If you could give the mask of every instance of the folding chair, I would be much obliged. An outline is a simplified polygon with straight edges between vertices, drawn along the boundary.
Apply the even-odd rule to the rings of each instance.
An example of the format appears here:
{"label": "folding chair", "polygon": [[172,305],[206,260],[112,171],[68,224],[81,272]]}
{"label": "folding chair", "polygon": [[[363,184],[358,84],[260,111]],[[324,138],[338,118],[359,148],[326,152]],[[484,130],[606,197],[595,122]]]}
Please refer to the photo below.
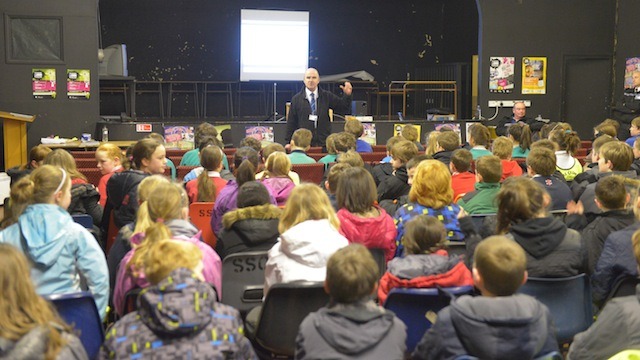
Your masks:
{"label": "folding chair", "polygon": [[263,293],[265,278],[264,271],[268,255],[268,251],[256,251],[236,253],[226,256],[223,261],[222,270],[222,287],[224,290],[221,302],[225,304],[230,305],[239,310],[244,317],[249,310],[262,303]]}
{"label": "folding chair", "polygon": [[202,240],[213,248],[215,248],[217,239],[211,228],[210,222],[211,216],[215,202],[195,202],[189,205],[189,212],[191,221],[195,227],[202,231]]}

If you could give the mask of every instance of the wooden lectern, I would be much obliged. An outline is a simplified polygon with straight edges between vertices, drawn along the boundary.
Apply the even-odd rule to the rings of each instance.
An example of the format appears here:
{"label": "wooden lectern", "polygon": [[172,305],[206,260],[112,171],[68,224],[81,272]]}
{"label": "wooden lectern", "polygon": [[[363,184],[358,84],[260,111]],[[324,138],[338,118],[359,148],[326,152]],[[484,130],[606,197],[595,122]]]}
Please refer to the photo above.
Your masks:
{"label": "wooden lectern", "polygon": [[4,159],[5,169],[6,169],[26,163],[28,158],[27,139],[27,134],[26,123],[34,122],[35,116],[33,115],[29,115],[0,111],[0,117],[3,122],[4,148]]}

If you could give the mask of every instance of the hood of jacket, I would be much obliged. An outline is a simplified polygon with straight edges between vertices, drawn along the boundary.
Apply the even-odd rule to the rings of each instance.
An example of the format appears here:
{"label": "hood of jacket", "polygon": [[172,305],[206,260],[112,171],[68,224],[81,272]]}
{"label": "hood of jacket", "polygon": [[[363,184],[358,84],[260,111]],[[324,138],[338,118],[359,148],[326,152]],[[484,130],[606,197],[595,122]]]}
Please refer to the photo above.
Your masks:
{"label": "hood of jacket", "polygon": [[49,333],[48,329],[42,326],[37,326],[22,336],[19,340],[15,341],[0,337],[0,358],[7,359],[44,359],[44,355],[47,350],[47,345],[49,337]]}
{"label": "hood of jacket", "polygon": [[343,208],[338,211],[338,217],[340,221],[340,232],[351,242],[361,243],[368,247],[376,247],[387,248],[381,245],[395,240],[397,230],[393,219],[389,216],[385,210],[378,206],[374,206],[379,212],[378,216],[366,218],[358,216]]}
{"label": "hood of jacket", "polygon": [[557,247],[564,239],[567,229],[566,225],[553,217],[546,217],[544,218],[538,218],[530,219],[521,223],[516,224],[512,224],[510,232],[518,243],[531,255],[536,258],[541,258],[554,251]]}
{"label": "hood of jacket", "polygon": [[541,303],[529,296],[521,294],[511,296],[490,298],[481,296],[477,297],[463,296],[452,302],[450,307],[451,319],[460,340],[468,352],[481,359],[513,359],[532,358],[542,350],[548,337],[548,324],[551,320]]}
{"label": "hood of jacket", "polygon": [[308,220],[298,224],[289,229],[280,235],[280,251],[285,254],[291,259],[299,263],[307,266],[320,268],[325,267],[328,259],[337,249],[348,245],[348,241],[331,225],[328,219],[323,219],[319,220]]}
{"label": "hood of jacket", "polygon": [[[136,187],[143,179],[150,175],[138,170],[128,170],[121,172],[117,172],[113,174],[107,183],[107,191],[109,202],[117,208],[124,204],[128,204],[130,200],[126,198],[135,186]],[[137,198],[133,200],[137,201]],[[132,195],[136,192],[134,191]]]}
{"label": "hood of jacket", "polygon": [[172,238],[181,237],[191,238],[197,235],[199,231],[193,224],[192,225],[189,221],[181,219],[175,219],[165,222],[166,226],[171,230]]}
{"label": "hood of jacket", "polygon": [[320,309],[316,314],[313,325],[325,341],[338,352],[348,355],[355,355],[367,351],[381,342],[393,326],[394,314],[370,301],[351,304],[338,304],[325,308]]}
{"label": "hood of jacket", "polygon": [[279,220],[282,210],[276,206],[271,204],[260,205],[237,209],[224,214],[223,219],[223,225],[226,230],[236,230],[247,244],[260,244],[266,241],[271,241],[279,236],[278,227]]}
{"label": "hood of jacket", "polygon": [[141,292],[138,313],[140,318],[152,331],[160,336],[183,337],[197,333],[204,329],[212,320],[211,310],[214,306],[216,296],[211,286],[196,278],[191,270],[180,268],[173,271],[170,275],[155,286],[151,286]]}
{"label": "hood of jacket", "polygon": [[503,160],[501,161],[503,170],[502,180],[503,180],[508,177],[516,175],[521,175],[522,173],[522,169],[519,164],[519,163],[513,160],[509,161],[507,160]]}
{"label": "hood of jacket", "polygon": [[407,255],[403,258],[395,258],[388,263],[387,267],[387,271],[399,278],[404,279],[411,279],[422,276],[427,276],[447,273],[449,271],[460,262],[460,258],[456,256],[449,257],[447,251],[439,251],[435,254],[425,255],[424,254],[416,255]]}
{"label": "hood of jacket", "polygon": [[275,198],[278,204],[284,204],[289,196],[295,185],[292,180],[288,177],[272,177],[261,180],[262,182],[267,188]]}
{"label": "hood of jacket", "polygon": [[74,223],[72,218],[67,211],[57,205],[49,204],[35,204],[27,207],[22,215],[19,217],[18,222],[24,241],[24,245],[28,250],[23,251],[36,263],[41,266],[48,267],[52,266],[57,260],[64,248],[66,243],[63,238],[66,233],[66,228],[70,226]]}

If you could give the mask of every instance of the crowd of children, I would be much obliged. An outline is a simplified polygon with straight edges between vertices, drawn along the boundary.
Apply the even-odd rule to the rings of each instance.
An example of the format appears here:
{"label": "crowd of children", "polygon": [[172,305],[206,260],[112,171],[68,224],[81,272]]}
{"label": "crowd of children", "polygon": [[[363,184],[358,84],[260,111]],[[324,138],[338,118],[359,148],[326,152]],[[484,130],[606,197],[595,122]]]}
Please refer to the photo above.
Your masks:
{"label": "crowd of children", "polygon": [[[447,127],[429,134],[425,148],[415,127],[408,125],[386,142],[388,159],[372,165],[359,154],[373,149],[361,139],[364,130],[359,120],[347,120],[343,131],[326,138],[325,175],[321,184],[302,183],[291,166],[316,162],[308,153],[313,133],[306,129],[295,130],[287,147],[275,143],[264,146],[253,138],[245,138],[233,154],[232,173],[214,127],[205,123],[196,130],[197,149],[185,153],[180,165],[197,166],[179,184],[164,176],[168,161],[162,140],[143,138],[123,154],[119,148],[105,143],[96,150],[96,165],[103,176],[97,188],[87,182],[69,152],[35,147],[28,165],[15,170],[9,203],[0,227],[1,286],[12,294],[0,300],[0,356],[18,358],[25,338],[40,343],[36,350],[50,358],[87,358],[70,328],[36,293],[41,295],[89,290],[93,295],[100,315],[105,319],[109,303],[119,318],[107,331],[100,358],[122,358],[161,351],[172,357],[257,357],[243,330],[244,324],[254,330],[262,311],[259,305],[243,320],[235,309],[222,304],[222,261],[230,255],[250,251],[265,251],[263,296],[276,284],[303,281],[323,282],[331,302],[309,316],[300,324],[295,353],[296,359],[341,358],[405,358],[409,353],[416,359],[453,359],[464,355],[490,359],[533,358],[559,350],[552,313],[535,298],[517,293],[528,277],[563,278],[585,273],[591,277],[593,305],[602,311],[593,327],[575,337],[568,358],[604,358],[637,345],[634,337],[612,337],[616,324],[623,323],[628,333],[636,330],[638,301],[635,295],[606,301],[620,278],[637,276],[640,259],[640,225],[638,117],[626,142],[618,140],[616,126],[608,120],[597,126],[589,160],[583,167],[578,134],[566,123],[546,124],[534,140],[528,125],[516,123],[502,136],[491,140],[489,129],[479,122],[469,126],[467,144],[461,143],[459,134]],[[482,296],[461,296],[437,314],[437,320],[414,349],[406,349],[407,327],[383,306],[394,288],[442,288],[474,285]],[[189,203],[211,202],[211,229],[217,238],[214,247],[202,241],[202,232],[190,223]],[[90,232],[70,217],[88,213],[99,230]],[[128,315],[127,295],[139,291],[135,312]],[[120,229],[114,241],[106,238],[109,223]],[[373,256],[378,250],[382,255],[382,269]],[[18,317],[7,317],[8,311],[18,312]],[[31,319],[21,324],[20,316]]]}

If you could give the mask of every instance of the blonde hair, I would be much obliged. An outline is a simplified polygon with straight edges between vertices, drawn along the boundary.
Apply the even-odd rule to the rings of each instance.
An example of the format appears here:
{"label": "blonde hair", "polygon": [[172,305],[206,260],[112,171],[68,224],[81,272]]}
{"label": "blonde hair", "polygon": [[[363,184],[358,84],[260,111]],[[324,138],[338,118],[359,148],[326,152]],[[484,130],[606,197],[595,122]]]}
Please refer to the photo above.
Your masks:
{"label": "blonde hair", "polygon": [[360,154],[354,150],[348,150],[348,151],[340,154],[337,158],[337,163],[345,163],[350,165],[353,167],[364,167],[364,162]]}
{"label": "blonde hair", "polygon": [[440,132],[436,130],[437,131],[432,131],[427,135],[426,140],[426,145],[425,154],[428,155],[432,155],[436,153],[438,148],[438,143],[437,139],[440,134]]}
{"label": "blonde hair", "polygon": [[361,244],[354,243],[338,250],[328,259],[326,269],[326,283],[330,297],[337,303],[353,303],[368,297],[374,290],[377,282],[380,276],[378,267],[369,250]]}
{"label": "blonde hair", "polygon": [[147,200],[151,194],[155,192],[157,185],[164,183],[171,183],[168,179],[162,175],[152,175],[143,179],[138,186],[137,190],[138,200],[140,204],[136,217],[135,227],[133,232],[134,234],[144,232],[147,228],[153,224],[153,222],[150,218],[148,213]]}
{"label": "blonde hair", "polygon": [[492,153],[500,159],[503,160],[507,160],[511,158],[513,151],[513,145],[514,147],[513,141],[508,138],[504,136],[501,136],[493,140],[492,147]]}
{"label": "blonde hair", "polygon": [[492,236],[479,243],[474,252],[474,267],[482,277],[484,286],[486,290],[497,296],[508,296],[513,295],[522,284],[524,279],[526,268],[526,256],[524,251],[518,243],[503,236]]}
{"label": "blonde hair", "polygon": [[18,203],[22,202],[24,205],[19,213],[15,211],[13,214],[16,218],[19,217],[26,206],[30,204],[45,204],[50,202],[52,197],[56,192],[61,191],[69,187],[71,181],[68,175],[60,168],[50,165],[43,165],[34,170],[29,176],[25,177],[25,181],[20,181],[11,188],[11,198],[21,199]]}
{"label": "blonde hair", "polygon": [[145,275],[151,284],[157,284],[169,276],[171,272],[179,268],[185,268],[193,271],[203,260],[203,255],[201,251],[195,244],[184,241],[166,239],[161,240],[150,248],[146,256],[145,263]]}
{"label": "blonde hair", "polygon": [[295,146],[298,147],[306,149],[306,148],[310,146],[313,137],[313,133],[310,130],[303,128],[302,128],[295,130],[292,136],[292,140]]}
{"label": "blonde hair", "polygon": [[401,132],[401,136],[407,140],[411,141],[412,142],[416,142],[419,138],[419,136],[418,129],[414,126],[410,124],[406,124],[402,129]]}
{"label": "blonde hair", "polygon": [[2,296],[0,296],[0,337],[12,341],[18,341],[33,329],[39,327],[45,328],[48,336],[45,346],[46,351],[44,355],[44,359],[51,360],[56,359],[60,351],[67,343],[63,337],[60,328],[66,332],[71,332],[70,328],[59,316],[54,307],[36,293],[30,274],[30,269],[27,259],[22,252],[8,244],[0,244],[0,261],[2,265],[0,273],[0,289],[2,289]]}
{"label": "blonde hair", "polygon": [[423,160],[417,167],[414,177],[413,184],[409,193],[409,200],[434,209],[439,209],[453,202],[453,191],[451,185],[451,175],[447,167],[441,162],[437,160]]}
{"label": "blonde hair", "polygon": [[337,136],[337,133],[331,133],[326,139],[326,143],[327,153],[332,155],[337,153],[335,144],[335,140]]}
{"label": "blonde hair", "polygon": [[36,145],[30,149],[29,154],[29,163],[23,164],[20,168],[21,170],[28,169],[35,169],[30,162],[34,161],[38,163],[42,162],[47,155],[53,150],[45,145]]}
{"label": "blonde hair", "polygon": [[336,230],[340,228],[340,223],[332,206],[325,192],[317,185],[308,183],[304,183],[295,187],[292,191],[287,201],[279,223],[278,229],[281,234],[298,224],[308,220],[315,220],[328,219],[331,224]]}
{"label": "blonde hair", "polygon": [[268,156],[265,165],[265,170],[263,174],[262,179],[273,177],[289,177],[289,172],[291,171],[292,165],[289,157],[285,153],[281,152],[274,152]]}
{"label": "blonde hair", "polygon": [[18,217],[22,214],[28,205],[30,205],[33,200],[31,196],[33,189],[33,182],[28,176],[20,178],[16,183],[12,184],[10,194],[10,202],[5,203],[4,216],[0,224],[0,229],[4,229],[18,221]]}
{"label": "blonde hair", "polygon": [[96,155],[99,152],[104,152],[108,158],[113,160],[118,159],[120,163],[123,168],[128,168],[129,165],[123,154],[121,148],[111,143],[104,143],[99,146],[96,151]]}
{"label": "blonde hair", "polygon": [[56,166],[65,170],[72,179],[81,179],[85,181],[88,179],[77,170],[76,164],[74,159],[68,151],[61,149],[56,149],[47,155],[44,160],[44,164]]}
{"label": "blonde hair", "polygon": [[415,143],[408,140],[401,140],[394,145],[391,149],[391,154],[392,158],[400,160],[402,164],[406,164],[411,158],[415,157],[418,153],[418,149]]}
{"label": "blonde hair", "polygon": [[355,119],[349,119],[345,121],[344,130],[346,132],[350,133],[356,137],[357,138],[361,137],[364,131],[364,127],[359,120]]}
{"label": "blonde hair", "polygon": [[146,203],[148,215],[151,225],[144,229],[145,236],[143,241],[135,247],[135,252],[127,265],[128,271],[134,274],[144,268],[144,260],[149,250],[155,244],[164,239],[171,238],[172,235],[170,230],[164,223],[168,221],[182,218],[183,209],[188,207],[188,198],[186,193],[182,186],[172,183],[158,183],[154,190],[149,196]]}

